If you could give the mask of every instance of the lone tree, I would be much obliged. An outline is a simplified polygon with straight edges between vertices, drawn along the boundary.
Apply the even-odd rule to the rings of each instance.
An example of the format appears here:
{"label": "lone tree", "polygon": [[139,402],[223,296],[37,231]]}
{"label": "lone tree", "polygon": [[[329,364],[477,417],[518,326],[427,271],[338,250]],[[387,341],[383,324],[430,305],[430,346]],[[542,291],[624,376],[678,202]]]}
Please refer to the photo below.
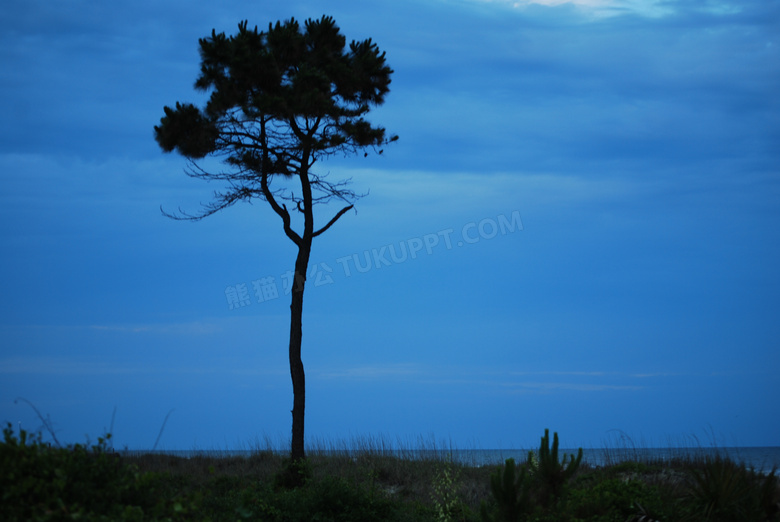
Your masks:
{"label": "lone tree", "polygon": [[[155,139],[165,152],[177,151],[190,161],[185,173],[194,178],[223,182],[227,187],[197,213],[164,214],[171,218],[197,221],[239,202],[256,198],[266,201],[281,220],[285,234],[297,247],[292,292],[289,355],[293,392],[291,459],[294,464],[304,459],[305,374],[301,356],[303,297],[313,239],[328,230],[352,205],[359,196],[347,188],[349,180],[332,182],[311,170],[317,161],[335,154],[351,155],[369,150],[381,152],[380,146],[395,140],[397,136],[387,137],[384,128],[372,125],[364,118],[372,106],[379,106],[388,92],[392,70],[386,63],[385,56],[371,40],[353,41],[348,45],[332,17],[324,16],[320,20],[308,19],[303,30],[295,19],[268,25],[268,30],[249,29],[246,20],[238,25],[238,34],[228,37],[213,30],[211,36],[200,40],[201,70],[194,88],[212,93],[203,109],[177,102],[175,108],[165,107],[160,124],[155,127]],[[315,225],[314,206],[339,199],[345,205],[320,227]],[[225,171],[208,172],[196,161],[207,157],[221,158]],[[302,215],[302,231],[293,230],[290,212]]]}

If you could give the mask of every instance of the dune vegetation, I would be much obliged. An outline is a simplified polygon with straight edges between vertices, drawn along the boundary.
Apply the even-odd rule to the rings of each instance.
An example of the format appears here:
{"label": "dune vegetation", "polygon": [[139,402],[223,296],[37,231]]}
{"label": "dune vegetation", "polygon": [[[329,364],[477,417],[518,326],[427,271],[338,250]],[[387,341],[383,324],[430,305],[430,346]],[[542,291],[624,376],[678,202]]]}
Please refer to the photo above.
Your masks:
{"label": "dune vegetation", "polygon": [[476,466],[456,462],[446,450],[420,452],[389,450],[382,440],[370,439],[349,446],[329,444],[310,449],[303,465],[292,466],[284,454],[269,448],[252,450],[248,456],[200,455],[187,457],[161,453],[119,453],[112,450],[110,434],[100,438],[96,444],[56,447],[42,441],[41,435],[13,431],[9,423],[0,446],[0,519],[5,521],[62,520],[107,521],[187,520],[208,521],[575,521],[779,521],[780,491],[776,472],[760,473],[725,457],[688,458],[662,462],[628,461],[597,467],[582,462],[582,454],[558,454],[558,436],[545,431],[538,450],[530,452],[524,463],[507,459],[503,466]]}

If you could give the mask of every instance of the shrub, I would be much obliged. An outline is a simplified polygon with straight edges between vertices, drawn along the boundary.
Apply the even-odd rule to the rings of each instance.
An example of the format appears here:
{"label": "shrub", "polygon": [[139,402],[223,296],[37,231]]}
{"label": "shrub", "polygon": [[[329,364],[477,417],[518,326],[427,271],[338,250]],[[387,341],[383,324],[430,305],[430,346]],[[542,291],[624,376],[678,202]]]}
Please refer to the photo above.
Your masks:
{"label": "shrub", "polygon": [[554,433],[552,447],[550,447],[549,430],[545,428],[545,434],[542,438],[538,455],[529,452],[529,463],[534,463],[531,478],[536,488],[539,504],[545,508],[556,502],[562,496],[566,483],[578,469],[583,457],[583,451],[580,447],[577,456],[568,455],[569,459],[567,464],[567,457],[565,453],[562,461],[558,461],[558,434]]}
{"label": "shrub", "polygon": [[582,489],[572,489],[560,510],[572,516],[576,519],[589,520],[623,522],[632,516],[643,515],[647,516],[646,520],[667,519],[670,514],[665,511],[664,500],[658,489],[637,480],[625,480],[617,478],[609,478]]}
{"label": "shrub", "polygon": [[513,458],[508,458],[503,468],[499,468],[491,476],[491,490],[494,502],[494,508],[491,513],[486,503],[481,504],[481,517],[484,522],[498,521],[513,522],[520,520],[520,516],[526,513],[530,510],[529,492],[527,478],[526,467],[521,467],[519,476],[517,472],[518,468]]}
{"label": "shrub", "polygon": [[312,474],[312,469],[311,462],[307,459],[292,460],[284,459],[282,470],[277,473],[274,478],[274,482],[275,488],[290,489],[294,489],[306,485],[311,478]]}
{"label": "shrub", "polygon": [[356,522],[393,520],[395,505],[382,495],[340,478],[327,477],[323,479],[309,481],[303,486],[292,489],[273,489],[259,485],[244,491],[242,496],[241,513],[249,519],[275,520],[289,522],[308,522],[312,520],[340,522]]}
{"label": "shrub", "polygon": [[0,519],[6,521],[38,521],[72,519],[91,521],[107,520],[118,521],[133,521],[167,519],[180,519],[186,515],[188,504],[184,499],[163,499],[155,493],[160,481],[152,474],[141,475],[135,468],[124,465],[118,455],[106,450],[110,435],[98,439],[98,444],[89,448],[79,444],[63,448],[50,448],[40,437],[21,430],[18,439],[9,425],[3,430],[4,440],[0,447],[0,488],[2,495],[0,506]]}
{"label": "shrub", "polygon": [[691,479],[686,497],[689,510],[689,520],[716,521],[775,521],[780,520],[778,513],[778,479],[774,468],[769,475],[763,475],[752,470],[748,470],[744,464],[738,464],[728,458],[718,456],[714,458],[706,458],[702,467],[689,469]]}
{"label": "shrub", "polygon": [[449,522],[453,520],[464,520],[466,516],[466,508],[462,500],[458,497],[459,477],[458,471],[452,466],[445,466],[438,472],[433,484],[433,491],[432,498],[439,522]]}

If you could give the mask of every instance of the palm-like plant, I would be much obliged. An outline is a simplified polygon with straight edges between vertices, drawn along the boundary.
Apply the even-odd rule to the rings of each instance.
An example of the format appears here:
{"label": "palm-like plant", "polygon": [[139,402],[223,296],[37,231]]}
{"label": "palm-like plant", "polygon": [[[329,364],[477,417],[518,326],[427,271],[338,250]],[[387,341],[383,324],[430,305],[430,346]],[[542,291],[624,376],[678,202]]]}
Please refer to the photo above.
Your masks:
{"label": "palm-like plant", "polygon": [[540,504],[545,507],[556,501],[562,494],[566,483],[578,469],[583,457],[583,449],[579,448],[577,456],[564,454],[563,459],[559,462],[558,452],[559,442],[557,431],[553,435],[552,447],[550,443],[549,430],[545,428],[545,434],[542,438],[538,455],[533,455],[533,452],[529,452],[529,462],[536,462],[535,470],[532,476],[538,487]]}

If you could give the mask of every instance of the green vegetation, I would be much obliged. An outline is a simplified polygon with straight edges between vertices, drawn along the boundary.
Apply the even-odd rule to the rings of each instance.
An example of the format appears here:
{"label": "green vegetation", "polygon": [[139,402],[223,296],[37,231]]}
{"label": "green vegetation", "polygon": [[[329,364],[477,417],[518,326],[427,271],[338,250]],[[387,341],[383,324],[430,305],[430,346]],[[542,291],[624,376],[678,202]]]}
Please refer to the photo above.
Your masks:
{"label": "green vegetation", "polygon": [[572,454],[567,464],[567,455],[560,463],[558,459],[558,449],[559,445],[558,434],[554,433],[552,447],[550,447],[549,430],[545,430],[538,453],[529,452],[527,461],[521,468],[518,476],[514,459],[507,459],[503,470],[499,469],[491,477],[491,489],[493,496],[493,504],[492,515],[486,503],[482,503],[480,513],[484,522],[495,520],[510,522],[524,519],[525,515],[535,512],[539,514],[554,513],[561,517],[559,510],[554,509],[562,499],[567,491],[567,482],[575,475],[582,461],[583,451],[581,447],[576,458]]}
{"label": "green vegetation", "polygon": [[549,431],[546,429],[541,441],[538,457],[534,458],[533,452],[529,452],[528,462],[533,464],[531,476],[536,486],[538,501],[543,507],[549,507],[556,502],[563,496],[567,482],[574,476],[580,465],[583,455],[583,449],[579,448],[577,457],[571,454],[568,464],[566,454],[560,463],[558,459],[558,449],[559,445],[558,434],[554,433],[552,448],[550,448]]}
{"label": "green vegetation", "polygon": [[76,520],[89,521],[189,520],[198,492],[192,490],[189,498],[176,484],[183,482],[174,477],[140,472],[137,466],[124,462],[119,456],[108,449],[109,435],[98,439],[98,443],[90,447],[79,445],[62,448],[53,448],[42,442],[40,436],[31,436],[22,430],[16,438],[9,424],[3,431],[4,439],[0,447],[0,519],[7,522]]}
{"label": "green vegetation", "polygon": [[777,520],[780,507],[778,493],[778,478],[774,470],[767,476],[755,473],[728,459],[717,457],[706,458],[700,467],[691,469],[692,484],[687,494],[690,505],[695,506],[695,511],[704,515],[703,520],[744,521],[745,520]]}
{"label": "green vegetation", "polygon": [[487,503],[483,501],[480,507],[481,518],[484,522],[499,521],[497,520],[512,521],[519,520],[522,515],[528,512],[531,506],[529,496],[529,486],[526,472],[528,468],[534,469],[534,461],[529,460],[529,466],[520,467],[519,476],[517,472],[518,467],[513,459],[509,458],[505,462],[504,469],[498,468],[490,478],[494,506],[492,512],[487,508]]}
{"label": "green vegetation", "polygon": [[678,521],[779,521],[780,490],[776,473],[761,474],[725,458],[676,460],[672,464],[655,462],[627,462],[593,469],[577,455],[558,461],[556,435],[551,443],[546,431],[539,451],[525,464],[508,459],[503,466],[477,467],[456,463],[443,452],[432,451],[430,458],[401,456],[372,444],[357,450],[310,451],[305,464],[292,464],[276,451],[256,450],[248,457],[178,457],[162,454],[118,455],[109,448],[110,436],[101,437],[96,445],[54,448],[25,432],[15,434],[9,424],[0,447],[0,521],[84,520],[89,521],[314,521],[438,521],[633,522],[641,520]]}

